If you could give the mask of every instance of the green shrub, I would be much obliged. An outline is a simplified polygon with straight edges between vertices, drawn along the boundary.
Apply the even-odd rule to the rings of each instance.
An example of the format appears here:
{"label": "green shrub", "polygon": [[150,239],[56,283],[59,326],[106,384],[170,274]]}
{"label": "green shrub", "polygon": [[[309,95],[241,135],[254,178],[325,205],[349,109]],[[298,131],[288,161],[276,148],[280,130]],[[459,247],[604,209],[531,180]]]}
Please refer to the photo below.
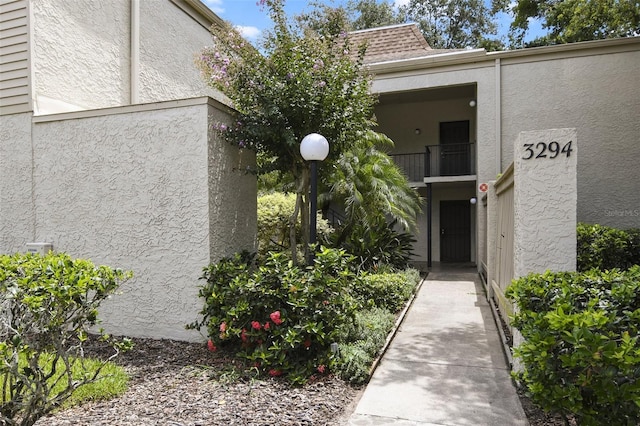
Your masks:
{"label": "green shrub", "polygon": [[412,255],[413,244],[416,240],[411,233],[398,232],[394,228],[394,223],[388,224],[385,220],[375,224],[357,224],[350,228],[350,232],[343,240],[333,242],[355,257],[360,270],[376,272],[379,268],[390,267],[395,270],[404,270],[407,266]]}
{"label": "green shrub", "polygon": [[369,380],[369,372],[373,361],[383,346],[389,333],[393,327],[395,319],[395,315],[383,308],[374,307],[367,310],[360,311],[356,314],[355,321],[345,332],[344,341],[340,346],[340,354],[335,368],[342,378],[356,384],[361,384]]}
{"label": "green shrub", "polygon": [[640,345],[637,340],[640,323],[640,267],[635,266],[625,272],[592,270],[585,273],[572,272],[533,274],[513,282],[506,293],[518,306],[512,323],[522,334],[525,340],[515,351],[515,356],[521,360],[523,369],[516,377],[525,385],[535,401],[545,409],[566,415],[572,412],[581,426],[610,424],[615,425],[637,425],[640,421]]}
{"label": "green shrub", "polygon": [[627,263],[629,267],[635,265],[640,265],[640,228],[635,228],[627,230],[628,238],[628,244],[627,249],[628,259]]}
{"label": "green shrub", "polygon": [[239,355],[255,363],[257,368],[274,376],[285,374],[293,383],[301,383],[317,371],[326,371],[333,366],[334,358],[330,344],[337,342],[342,329],[354,320],[356,304],[349,292],[350,284],[358,279],[352,271],[350,263],[353,259],[342,251],[321,247],[316,255],[314,267],[298,268],[281,253],[268,253],[262,266],[252,271],[247,256],[237,255],[205,268],[203,278],[206,282],[198,294],[205,300],[201,320],[186,326],[197,329],[206,326],[211,350],[220,345],[228,345],[238,350]]}
{"label": "green shrub", "polygon": [[580,223],[577,227],[577,271],[585,271],[595,268],[606,270],[615,268],[626,269],[635,264],[640,264],[640,229],[633,229],[626,231],[604,226],[597,224],[592,225]]}
{"label": "green shrub", "polygon": [[353,293],[355,298],[364,306],[374,306],[386,309],[391,312],[397,312],[402,308],[413,292],[418,282],[413,274],[397,273],[384,273],[382,274],[370,274],[364,275],[360,281],[353,286]]}
{"label": "green shrub", "polygon": [[[40,418],[62,404],[80,387],[99,380],[102,367],[84,368],[83,343],[87,337],[88,329],[98,323],[98,308],[102,301],[115,292],[121,283],[132,274],[104,266],[95,267],[89,260],[72,260],[68,255],[51,253],[45,256],[27,254],[5,255],[0,256],[0,358],[0,384],[2,391],[2,403],[0,407],[0,423],[8,425],[32,425]],[[131,345],[129,341],[118,342],[100,331],[101,339],[110,343],[114,350],[115,357],[120,349],[126,349]],[[80,377],[73,377],[73,370],[88,372]]]}
{"label": "green shrub", "polygon": [[340,360],[336,367],[337,370],[340,377],[354,384],[365,384],[369,379],[369,372],[374,358],[363,348],[361,343],[357,342],[342,345],[340,349]]}
{"label": "green shrub", "polygon": [[[260,256],[264,256],[268,251],[286,251],[290,246],[289,221],[294,212],[296,201],[296,194],[292,193],[287,194],[276,192],[258,197],[258,209],[257,213],[258,225],[258,248]],[[318,241],[323,242],[327,241],[333,230],[325,219],[318,212],[317,225]],[[301,231],[300,217],[296,226],[297,242],[301,239],[302,231]]]}

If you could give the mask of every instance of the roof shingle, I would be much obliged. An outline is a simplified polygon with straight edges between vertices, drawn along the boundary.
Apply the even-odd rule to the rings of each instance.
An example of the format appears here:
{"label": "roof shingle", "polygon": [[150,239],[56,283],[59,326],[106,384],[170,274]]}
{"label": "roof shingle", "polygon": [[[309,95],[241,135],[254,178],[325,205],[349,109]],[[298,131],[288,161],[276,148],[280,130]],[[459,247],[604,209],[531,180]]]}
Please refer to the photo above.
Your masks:
{"label": "roof shingle", "polygon": [[455,51],[456,50],[438,49],[432,49],[427,42],[416,25],[411,23],[357,31],[349,33],[350,43],[354,46],[359,46],[365,43],[367,47],[364,60],[365,63],[372,63],[415,58]]}

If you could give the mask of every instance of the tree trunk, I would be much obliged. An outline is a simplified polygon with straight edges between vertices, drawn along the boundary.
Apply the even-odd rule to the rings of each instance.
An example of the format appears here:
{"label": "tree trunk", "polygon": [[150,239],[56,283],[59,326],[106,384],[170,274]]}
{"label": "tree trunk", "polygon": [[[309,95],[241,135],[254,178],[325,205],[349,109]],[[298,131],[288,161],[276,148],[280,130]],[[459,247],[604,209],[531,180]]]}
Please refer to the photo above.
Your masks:
{"label": "tree trunk", "polygon": [[305,259],[308,258],[309,242],[309,199],[308,195],[309,187],[309,170],[306,166],[302,171],[301,175],[297,178],[296,193],[296,204],[292,215],[289,221],[289,234],[292,257],[294,265],[298,265],[297,252],[297,248],[296,227],[298,215],[301,215],[302,242],[303,243]]}

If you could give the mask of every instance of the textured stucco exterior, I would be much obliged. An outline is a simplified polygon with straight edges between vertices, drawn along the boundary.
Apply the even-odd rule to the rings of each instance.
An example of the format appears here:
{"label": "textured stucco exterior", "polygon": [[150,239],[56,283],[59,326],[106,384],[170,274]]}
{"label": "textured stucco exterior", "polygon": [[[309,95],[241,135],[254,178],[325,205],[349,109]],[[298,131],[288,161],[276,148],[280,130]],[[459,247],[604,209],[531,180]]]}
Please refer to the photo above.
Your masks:
{"label": "textured stucco exterior", "polygon": [[171,0],[111,0],[107,2],[80,0],[31,1],[33,9],[33,65],[35,109],[36,114],[44,114],[91,109],[205,96],[221,99],[221,95],[204,83],[194,62],[195,55],[213,42],[207,26],[187,13]]}
{"label": "textured stucco exterior", "polygon": [[[521,132],[515,144],[514,173],[514,229],[513,266],[514,279],[532,272],[542,273],[547,270],[558,271],[570,271],[576,268],[577,245],[576,236],[577,178],[577,163],[582,147],[576,137],[576,129],[554,129],[543,131]],[[548,145],[556,141],[560,150],[570,145],[571,151],[567,149],[565,153],[544,151],[542,144]]]}
{"label": "textured stucco exterior", "polygon": [[201,96],[205,95],[219,98],[218,93],[205,84],[195,64],[194,59],[204,47],[213,45],[210,31],[169,1],[141,0],[140,5],[140,103],[152,102]]}
{"label": "textured stucco exterior", "polygon": [[55,250],[133,271],[136,277],[121,288],[121,294],[110,299],[100,310],[105,327],[110,333],[133,336],[197,340],[201,335],[184,330],[184,325],[195,320],[203,302],[197,298],[198,280],[203,267],[213,260],[242,249],[253,249],[256,224],[255,201],[256,187],[255,178],[238,170],[236,166],[253,165],[254,158],[246,152],[241,154],[227,143],[216,140],[210,131],[212,116],[222,119],[226,113],[204,98],[186,105],[158,104],[156,108],[146,111],[115,109],[98,116],[51,116],[41,119],[34,125],[33,176],[35,221],[34,236],[36,241],[53,242]]}
{"label": "textured stucco exterior", "polygon": [[[383,96],[395,96],[399,101],[383,103],[376,111],[381,131],[390,135],[397,145],[393,153],[422,152],[425,144],[437,138],[437,122],[452,120],[470,120],[472,141],[477,145],[477,174],[474,186],[493,180],[510,165],[514,157],[514,145],[520,131],[541,130],[553,128],[575,128],[580,136],[580,156],[577,160],[577,220],[622,228],[640,227],[640,195],[636,162],[640,155],[640,88],[637,71],[640,67],[640,37],[502,52],[484,53],[475,51],[370,65],[375,77],[373,91]],[[477,261],[486,257],[486,207],[476,205]],[[457,96],[460,86],[474,85],[476,90],[476,108],[471,110],[467,100]],[[438,261],[438,207],[433,199],[433,261]],[[426,247],[426,218],[421,217],[417,248],[421,255]],[[466,186],[460,184],[459,189],[448,188],[448,197],[463,199],[468,196]],[[420,127],[423,133],[417,136],[411,132]],[[439,99],[433,99],[430,91],[435,89]]]}
{"label": "textured stucco exterior", "polygon": [[[625,228],[640,226],[640,195],[637,162],[640,155],[640,81],[638,73],[640,66],[640,50],[628,52],[595,51],[589,56],[549,57],[539,61],[503,61],[502,78],[502,94],[503,112],[502,125],[504,142],[516,140],[518,133],[522,131],[569,127],[577,129],[580,137],[580,156],[578,160],[578,221]],[[507,166],[513,157],[513,144],[503,143],[503,167]]]}
{"label": "textured stucco exterior", "polygon": [[32,183],[32,176],[31,113],[0,116],[0,177],[0,253],[11,252],[24,249],[25,242],[33,237]]}
{"label": "textured stucco exterior", "polygon": [[129,97],[130,41],[129,37],[130,1],[124,0],[114,0],[105,2],[78,0],[48,0],[46,1],[31,1],[33,21],[33,60],[34,86],[36,102],[45,102],[41,97],[64,102],[75,106],[79,109],[101,108],[128,104]]}

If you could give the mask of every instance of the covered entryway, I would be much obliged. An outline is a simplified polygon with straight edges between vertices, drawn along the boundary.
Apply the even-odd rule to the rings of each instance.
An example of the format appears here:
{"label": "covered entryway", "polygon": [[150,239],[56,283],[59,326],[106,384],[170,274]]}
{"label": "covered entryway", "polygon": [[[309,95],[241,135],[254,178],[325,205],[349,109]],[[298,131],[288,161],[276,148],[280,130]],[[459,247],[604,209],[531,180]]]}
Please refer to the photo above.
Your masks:
{"label": "covered entryway", "polygon": [[471,258],[471,207],[468,200],[444,200],[440,202],[440,260],[443,262],[469,262]]}

